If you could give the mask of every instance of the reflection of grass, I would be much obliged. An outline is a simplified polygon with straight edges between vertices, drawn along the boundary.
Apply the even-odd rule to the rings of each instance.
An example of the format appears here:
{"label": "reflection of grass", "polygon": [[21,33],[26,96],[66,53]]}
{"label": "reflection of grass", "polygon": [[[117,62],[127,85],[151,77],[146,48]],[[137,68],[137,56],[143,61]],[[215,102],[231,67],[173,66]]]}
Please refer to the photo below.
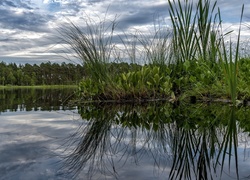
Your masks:
{"label": "reflection of grass", "polygon": [[220,145],[219,154],[217,159],[217,163],[219,163],[219,160],[218,160],[222,155],[221,172],[222,173],[224,165],[224,162],[227,156],[228,156],[229,163],[229,167],[231,167],[231,165],[232,155],[234,158],[234,162],[236,171],[237,179],[239,179],[238,159],[237,149],[238,145],[238,134],[236,116],[235,112],[235,108],[234,105],[230,111],[230,117],[228,118],[228,122],[227,124],[228,128],[226,128],[225,136],[224,137],[221,144]]}
{"label": "reflection of grass", "polygon": [[[103,162],[103,157],[107,151],[111,144],[111,133],[110,129],[112,124],[105,119],[100,119],[90,122],[89,122],[87,126],[84,125],[79,128],[77,132],[70,137],[68,142],[69,147],[74,145],[76,147],[70,154],[65,157],[65,167],[61,167],[66,169],[68,174],[73,175],[73,178],[77,176],[81,169],[85,168],[87,165],[87,163],[91,165],[88,171],[89,177],[91,177],[93,172],[95,172],[98,168],[102,166]],[[103,165],[104,170],[106,165]],[[76,141],[78,141],[76,145]]]}
{"label": "reflection of grass", "polygon": [[70,150],[74,147],[70,154],[65,157],[65,161],[71,173],[77,175],[83,168],[87,168],[92,175],[98,171],[105,174],[111,174],[119,178],[119,165],[127,162],[129,157],[133,157],[136,163],[140,163],[140,157],[145,156],[153,159],[157,168],[166,168],[165,165],[171,163],[171,171],[169,175],[169,179],[191,179],[195,177],[198,179],[212,179],[221,175],[225,170],[224,166],[227,162],[226,159],[229,159],[228,164],[230,169],[232,162],[231,155],[235,156],[236,170],[238,174],[237,157],[237,122],[241,125],[247,124],[246,130],[249,124],[245,120],[250,118],[242,109],[233,108],[216,104],[206,105],[184,105],[177,106],[170,104],[156,104],[152,103],[151,105],[133,106],[127,106],[123,105],[117,106],[108,105],[96,106],[92,105],[79,108],[79,112],[84,120],[82,125],[69,139],[68,143]]}
{"label": "reflection of grass", "polygon": [[[189,110],[189,112],[194,112],[189,115],[184,112],[181,113],[186,115],[182,118],[183,124],[177,127],[173,132],[174,141],[172,149],[175,154],[173,160],[173,164],[170,175],[170,179],[193,179],[194,175],[198,179],[213,179],[213,175],[219,174],[221,178],[225,170],[223,165],[226,164],[226,159],[228,159],[229,174],[231,168],[235,166],[236,177],[239,180],[238,163],[238,156],[237,152],[238,144],[238,135],[237,124],[245,120],[239,117],[245,114],[241,109],[236,109],[234,105],[233,107],[219,108],[220,112],[214,109],[200,108],[204,112],[200,112],[198,107],[196,112]],[[234,166],[232,166],[232,156],[234,156]],[[198,124],[194,123],[197,118],[201,121],[196,121]],[[236,116],[236,112],[238,112],[238,116]],[[220,172],[216,171],[220,168]]]}
{"label": "reflection of grass", "polygon": [[[98,171],[105,175],[110,176],[119,177],[118,170],[125,165],[126,162],[131,155],[136,163],[141,159],[141,155],[149,155],[155,153],[150,148],[158,148],[156,153],[162,156],[166,151],[164,140],[168,139],[166,134],[165,136],[166,129],[162,123],[155,121],[160,121],[160,119],[154,119],[155,125],[151,126],[150,119],[146,120],[148,122],[143,123],[143,120],[138,112],[147,112],[149,109],[153,117],[154,107],[150,110],[147,106],[143,107],[123,106],[113,108],[109,106],[99,107],[92,106],[90,107],[83,107],[80,110],[83,118],[88,120],[88,123],[84,122],[74,134],[68,138],[67,148],[72,149],[71,145],[74,147],[70,154],[69,154],[64,157],[65,167],[61,168],[69,171],[66,172],[76,177],[82,169],[87,168],[89,177],[93,176]],[[157,157],[153,157],[156,163],[160,166],[157,162]],[[163,145],[159,152],[159,145]],[[147,130],[144,129],[144,123],[147,128]],[[142,138],[145,142],[143,142],[138,138]],[[134,121],[130,121],[132,117]],[[120,125],[116,125],[117,122]],[[119,160],[117,161],[116,156]]]}

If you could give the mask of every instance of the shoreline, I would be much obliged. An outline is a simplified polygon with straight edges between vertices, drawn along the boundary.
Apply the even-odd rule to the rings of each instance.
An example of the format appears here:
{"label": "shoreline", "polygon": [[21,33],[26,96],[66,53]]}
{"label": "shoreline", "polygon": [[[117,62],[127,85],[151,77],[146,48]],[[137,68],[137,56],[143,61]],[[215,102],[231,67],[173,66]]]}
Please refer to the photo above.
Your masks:
{"label": "shoreline", "polygon": [[49,89],[64,88],[76,88],[79,86],[75,85],[42,85],[26,86],[17,86],[8,85],[4,86],[0,86],[0,90],[3,89]]}

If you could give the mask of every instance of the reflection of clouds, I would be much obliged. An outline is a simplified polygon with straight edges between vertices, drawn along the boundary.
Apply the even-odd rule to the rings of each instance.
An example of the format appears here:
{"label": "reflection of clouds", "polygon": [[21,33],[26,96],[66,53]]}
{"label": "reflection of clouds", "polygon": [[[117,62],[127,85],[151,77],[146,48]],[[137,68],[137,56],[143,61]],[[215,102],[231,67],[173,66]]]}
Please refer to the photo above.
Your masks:
{"label": "reflection of clouds", "polygon": [[239,128],[238,137],[238,151],[239,157],[238,155],[239,169],[239,174],[245,175],[240,177],[243,179],[243,178],[250,179],[250,174],[248,166],[249,168],[250,166],[250,138],[249,133],[243,132],[243,130]]}
{"label": "reflection of clouds", "polygon": [[56,141],[57,138],[63,138],[73,130],[76,122],[72,121],[72,117],[78,118],[74,112],[70,111],[54,111],[36,112],[6,112],[0,114],[0,123],[1,121],[0,130],[0,172],[1,176],[0,179],[8,180],[19,179],[55,179],[58,170],[56,164],[60,160],[55,156],[52,155],[55,154],[60,142]]}
{"label": "reflection of clouds", "polygon": [[[242,156],[242,154],[234,154],[234,138],[238,135],[231,132],[237,132],[237,127],[234,123],[236,118],[234,113],[234,109],[228,109],[227,113],[216,118],[219,124],[213,122],[215,115],[208,110],[203,110],[202,112],[208,120],[194,127],[191,122],[196,122],[198,117],[193,114],[190,118],[185,116],[185,110],[181,116],[178,110],[178,114],[172,113],[171,116],[176,121],[173,123],[162,123],[162,121],[155,131],[153,122],[158,122],[154,118],[149,121],[138,109],[138,112],[134,109],[125,113],[118,112],[110,110],[109,115],[105,113],[105,107],[98,109],[98,108],[86,111],[82,110],[83,117],[90,118],[89,125],[85,124],[78,129],[76,133],[71,136],[69,142],[74,141],[74,146],[68,145],[73,149],[64,157],[65,165],[65,172],[72,173],[73,176],[80,176],[84,172],[94,179],[102,173],[105,176],[113,176],[119,179],[131,178],[144,179],[144,177],[153,177],[159,179],[169,177],[175,179],[181,178],[181,174],[185,174],[183,178],[191,179],[194,178],[194,174],[205,179],[210,177],[216,178],[222,173],[222,179],[228,178],[228,173],[232,177],[236,177],[236,173],[235,156]],[[243,176],[248,176],[246,170],[250,166],[243,163],[238,167],[243,169],[238,172]],[[228,120],[230,118],[230,125],[221,124],[220,118]],[[150,126],[142,125],[143,122],[151,122]],[[190,123],[184,123],[186,117]],[[240,146],[237,151],[241,152]],[[195,113],[199,114],[200,110]],[[171,172],[169,171],[173,165]],[[216,172],[213,171],[216,167]]]}
{"label": "reflection of clouds", "polygon": [[[249,159],[246,159],[245,155],[245,151],[244,148],[239,148],[237,149],[238,153],[238,167],[239,179],[249,179],[250,177],[249,166],[250,168],[250,163]],[[221,180],[224,180],[237,179],[236,172],[236,165],[234,160],[234,156],[232,155],[233,160],[232,158],[230,166],[229,168],[229,161],[228,156],[226,157],[224,165],[224,171],[222,172],[222,176]],[[221,170],[218,166],[217,171],[218,172],[222,171]],[[249,158],[250,149],[248,149],[248,157]],[[230,168],[230,174],[228,171]]]}
{"label": "reflection of clouds", "polygon": [[63,153],[62,165],[62,170],[71,177],[87,177],[93,179],[97,179],[97,177],[102,177],[114,179],[114,178],[121,179],[165,179],[167,174],[170,170],[169,165],[166,163],[167,155],[165,151],[160,152],[160,145],[156,147],[151,147],[154,138],[148,138],[150,133],[140,128],[126,128],[112,123],[107,119],[103,119],[99,120],[92,120],[88,122],[85,122],[77,128],[76,132],[66,140],[65,147],[68,153]]}
{"label": "reflection of clouds", "polygon": [[[63,154],[69,155],[84,137],[91,128],[92,121],[79,120],[80,116],[74,111],[66,111],[36,112],[5,112],[0,115],[0,169],[1,179],[51,179],[71,179],[67,174],[67,167],[58,171],[60,163],[64,163],[61,158]],[[107,136],[101,140],[106,143],[106,148],[102,147],[104,151],[99,150],[97,155],[91,154],[96,157],[92,160],[99,165],[94,167],[98,170],[92,177],[92,179],[103,179],[104,176],[108,179],[114,179],[113,173],[114,167],[117,178],[126,180],[133,179],[146,179],[150,180],[155,179],[165,179],[169,176],[172,154],[167,153],[160,148],[167,147],[167,152],[171,142],[169,131],[173,132],[177,128],[175,124],[170,124],[161,128],[161,134],[154,131],[146,130],[141,127],[124,128],[122,125],[118,125],[111,123],[106,119],[102,119],[99,125],[106,126],[107,133],[102,133]],[[249,137],[243,132],[239,131],[240,135],[238,140],[239,144],[238,152],[239,168],[239,174],[242,174],[242,178],[246,176],[250,175],[249,171],[250,163],[249,158],[250,154]],[[233,179],[235,166],[232,160],[231,171],[230,176],[227,175],[228,165],[228,158],[226,158],[223,173],[222,180]],[[76,179],[86,179],[89,177],[88,170],[92,164],[86,164],[85,168],[80,170],[79,175]],[[68,140],[69,144],[73,146],[66,150],[64,142]],[[105,175],[101,175],[99,170],[108,170]],[[219,135],[226,133],[218,130]],[[161,138],[167,143],[162,143]],[[167,135],[162,137],[162,133]],[[68,137],[71,134],[76,135]],[[97,158],[102,157],[102,159]]]}

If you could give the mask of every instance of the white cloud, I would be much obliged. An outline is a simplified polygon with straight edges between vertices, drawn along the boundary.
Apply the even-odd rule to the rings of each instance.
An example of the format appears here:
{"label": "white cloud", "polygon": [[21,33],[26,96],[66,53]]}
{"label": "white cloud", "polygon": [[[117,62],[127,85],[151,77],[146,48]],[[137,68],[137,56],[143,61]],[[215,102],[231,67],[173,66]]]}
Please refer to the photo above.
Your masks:
{"label": "white cloud", "polygon": [[[118,25],[116,30],[118,34],[123,31],[128,33],[138,29],[145,32],[152,28],[157,18],[166,23],[165,26],[169,26],[170,22],[168,19],[168,6],[167,1],[163,0],[153,1],[155,0],[146,0],[142,2],[141,0],[18,0],[14,1],[6,0],[0,0],[0,11],[1,15],[0,20],[0,31],[1,35],[0,40],[0,61],[7,59],[11,56],[15,61],[20,58],[27,57],[27,62],[30,62],[30,59],[41,58],[41,53],[37,54],[33,51],[29,51],[30,48],[45,49],[50,45],[52,47],[57,43],[55,29],[66,22],[68,19],[80,26],[84,25],[84,19],[89,18],[96,22],[100,21],[105,15],[107,20],[112,20],[117,16]],[[217,2],[220,7],[224,25],[223,26],[229,29],[233,29],[237,32],[242,2],[245,3],[245,10],[244,21],[250,21],[250,13],[246,10],[250,8],[250,2],[246,0],[237,1],[231,0],[222,0]],[[242,33],[242,38],[248,38],[249,35],[247,27]],[[13,54],[23,56],[13,58]],[[18,52],[21,48],[22,52]],[[47,58],[46,54],[43,58]]]}

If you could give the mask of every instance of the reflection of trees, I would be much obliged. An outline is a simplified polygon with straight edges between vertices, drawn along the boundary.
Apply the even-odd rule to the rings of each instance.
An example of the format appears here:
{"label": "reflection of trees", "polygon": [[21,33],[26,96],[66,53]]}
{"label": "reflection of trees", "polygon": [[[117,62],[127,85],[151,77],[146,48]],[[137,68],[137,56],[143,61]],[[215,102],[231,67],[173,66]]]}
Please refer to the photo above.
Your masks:
{"label": "reflection of trees", "polygon": [[207,107],[195,105],[183,106],[172,108],[171,104],[162,104],[164,105],[136,106],[118,106],[114,107],[110,106],[104,106],[100,107],[94,106],[83,107],[78,111],[85,120],[76,132],[68,139],[67,148],[73,148],[68,155],[64,157],[64,170],[75,177],[84,169],[88,169],[89,178],[98,171],[106,175],[112,175],[118,178],[119,170],[126,162],[129,158],[133,157],[135,163],[139,163],[141,158],[145,157],[153,159],[155,164],[155,168],[163,169],[167,167],[167,164],[171,163],[171,170],[169,175],[169,179],[212,179],[221,175],[224,168],[224,162],[228,159],[229,167],[233,156],[236,164],[236,178],[239,178],[237,160],[237,136],[236,115],[240,110],[235,111],[232,107],[216,105],[211,105]]}
{"label": "reflection of trees", "polygon": [[3,112],[7,110],[12,111],[18,111],[16,110],[24,111],[39,110],[37,109],[46,110],[58,110],[61,108],[67,108],[64,106],[62,106],[63,103],[66,104],[68,99],[67,98],[72,96],[74,92],[73,93],[74,89],[67,88],[61,89],[34,89],[29,88],[25,89],[6,89],[0,90],[0,112]]}

